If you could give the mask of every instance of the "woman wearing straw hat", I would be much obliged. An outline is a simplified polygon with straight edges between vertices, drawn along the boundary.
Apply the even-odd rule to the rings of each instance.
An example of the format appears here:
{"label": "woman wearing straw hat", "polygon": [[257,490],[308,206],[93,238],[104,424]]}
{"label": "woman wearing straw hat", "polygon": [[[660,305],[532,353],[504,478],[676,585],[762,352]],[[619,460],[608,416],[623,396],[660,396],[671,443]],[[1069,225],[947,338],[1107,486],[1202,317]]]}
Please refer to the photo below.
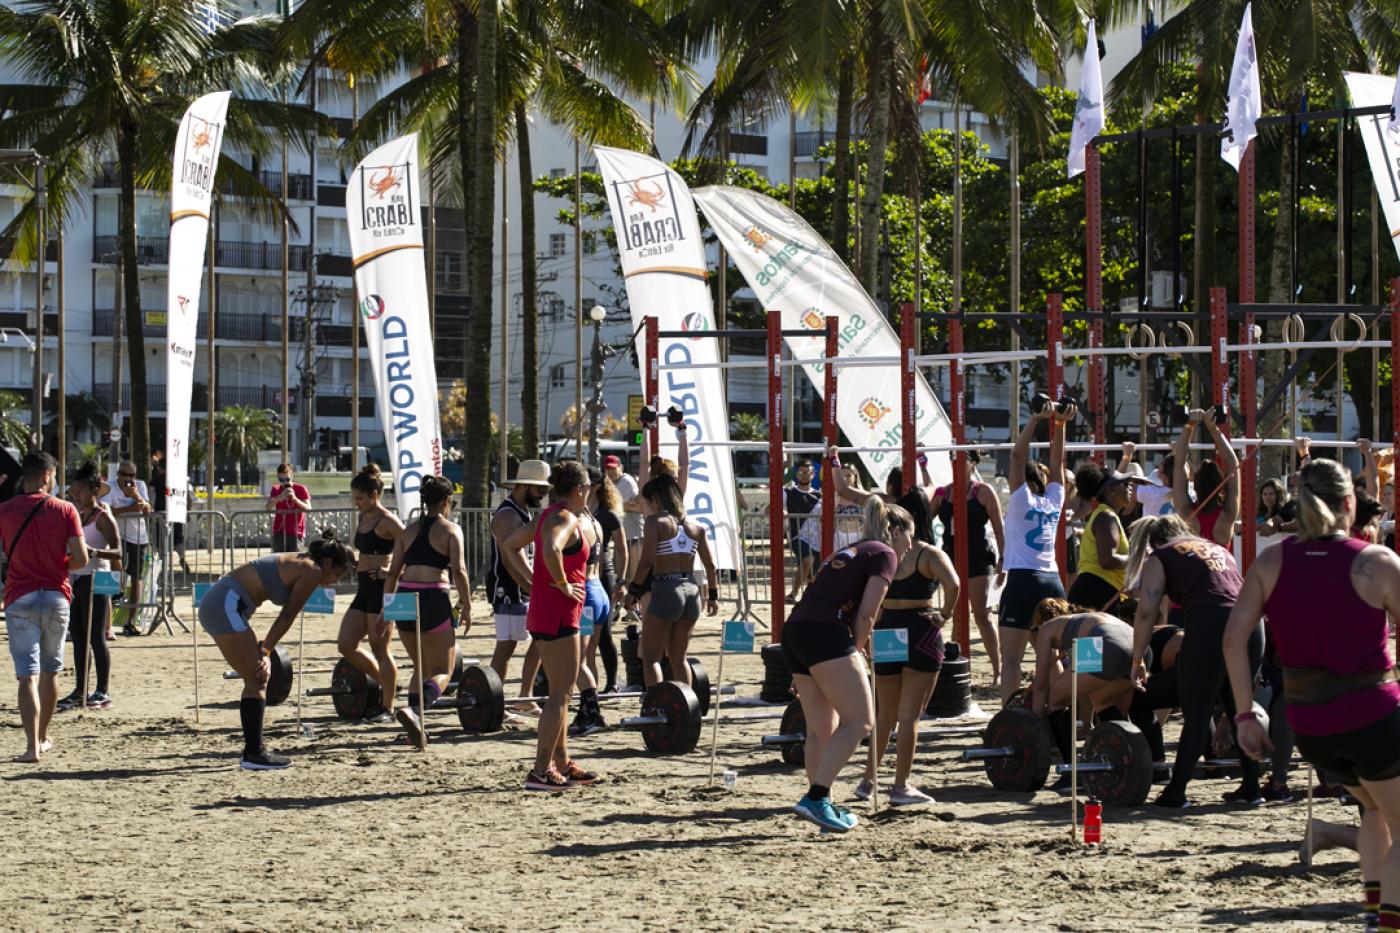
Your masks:
{"label": "woman wearing straw hat", "polygon": [[523,661],[520,696],[530,695],[539,664],[537,648],[525,628],[530,593],[532,547],[528,545],[518,548],[507,546],[505,542],[514,533],[532,522],[530,510],[539,508],[549,487],[549,467],[543,460],[523,460],[517,467],[516,476],[503,485],[510,486],[510,491],[497,508],[491,520],[492,549],[485,584],[493,609],[496,643],[490,665],[504,683],[508,665],[518,644],[523,641],[530,642]]}

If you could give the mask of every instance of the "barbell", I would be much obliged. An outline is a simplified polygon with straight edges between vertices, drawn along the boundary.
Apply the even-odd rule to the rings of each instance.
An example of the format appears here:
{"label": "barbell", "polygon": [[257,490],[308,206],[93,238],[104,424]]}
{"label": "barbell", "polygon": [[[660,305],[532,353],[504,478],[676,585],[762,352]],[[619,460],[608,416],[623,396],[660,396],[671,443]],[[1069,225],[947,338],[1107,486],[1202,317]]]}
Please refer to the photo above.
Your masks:
{"label": "barbell", "polygon": [[[307,696],[329,695],[338,697],[342,688],[352,680],[342,678],[341,687],[337,688],[337,676],[342,670],[342,666],[348,666],[355,670],[345,659],[341,659],[334,668],[314,668],[298,672],[286,647],[279,643],[268,656],[270,669],[266,690],[266,705],[270,707],[282,704],[291,694],[294,682],[299,673],[308,676],[328,673],[332,674],[332,688],[306,692]],[[476,659],[464,658],[459,651],[452,679],[453,683],[460,681],[463,672],[470,666],[479,663]],[[236,680],[242,677],[235,671],[226,671],[222,678],[226,680]],[[365,676],[364,680],[373,686],[374,691],[378,693],[379,687]],[[341,712],[342,718],[361,718],[347,717]]]}

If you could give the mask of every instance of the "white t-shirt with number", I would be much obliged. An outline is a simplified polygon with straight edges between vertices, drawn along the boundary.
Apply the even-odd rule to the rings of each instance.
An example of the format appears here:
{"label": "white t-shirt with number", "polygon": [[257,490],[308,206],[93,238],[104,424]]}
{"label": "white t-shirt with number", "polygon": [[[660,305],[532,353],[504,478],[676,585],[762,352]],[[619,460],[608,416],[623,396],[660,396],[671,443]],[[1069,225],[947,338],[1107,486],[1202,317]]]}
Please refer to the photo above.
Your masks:
{"label": "white t-shirt with number", "polygon": [[1170,485],[1161,483],[1158,476],[1154,474],[1153,483],[1136,485],[1136,500],[1141,504],[1143,517],[1150,517],[1171,514],[1174,510],[1172,498],[1172,489]]}
{"label": "white t-shirt with number", "polygon": [[1055,531],[1059,524],[1065,498],[1064,486],[1059,483],[1047,484],[1045,495],[1036,495],[1028,484],[1024,483],[1010,494],[1004,519],[1005,553],[1003,563],[1003,570],[1030,570],[1044,572],[1057,572],[1055,549]]}

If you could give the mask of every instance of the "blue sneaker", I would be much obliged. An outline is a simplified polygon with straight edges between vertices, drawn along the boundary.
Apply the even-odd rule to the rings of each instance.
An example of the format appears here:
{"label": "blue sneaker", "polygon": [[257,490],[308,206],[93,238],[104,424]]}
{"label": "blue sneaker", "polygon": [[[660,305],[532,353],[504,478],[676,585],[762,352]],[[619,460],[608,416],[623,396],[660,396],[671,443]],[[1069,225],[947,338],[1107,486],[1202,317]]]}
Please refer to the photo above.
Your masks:
{"label": "blue sneaker", "polygon": [[858,825],[858,820],[855,815],[845,808],[839,805],[832,805],[838,816],[847,824],[847,829],[851,829]]}
{"label": "blue sneaker", "polygon": [[829,797],[815,800],[805,795],[793,808],[796,814],[825,829],[842,833],[846,832],[852,827],[853,823],[848,823],[835,808]]}

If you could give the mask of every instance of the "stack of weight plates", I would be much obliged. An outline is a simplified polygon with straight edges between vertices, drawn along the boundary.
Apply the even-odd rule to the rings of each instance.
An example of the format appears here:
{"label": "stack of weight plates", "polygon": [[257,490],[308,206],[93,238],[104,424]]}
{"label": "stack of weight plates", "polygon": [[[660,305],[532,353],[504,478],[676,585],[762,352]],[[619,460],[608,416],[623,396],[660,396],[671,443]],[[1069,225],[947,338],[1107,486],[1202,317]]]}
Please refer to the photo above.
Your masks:
{"label": "stack of weight plates", "polygon": [[639,655],[639,635],[638,628],[635,624],[631,624],[626,627],[626,637],[621,640],[620,651],[624,666],[626,684],[639,687],[644,683],[641,661]]}
{"label": "stack of weight plates", "polygon": [[762,646],[761,656],[764,667],[764,678],[760,694],[762,701],[773,703],[786,703],[792,699],[791,688],[792,678],[780,643]]}
{"label": "stack of weight plates", "polygon": [[964,715],[970,709],[972,697],[971,678],[969,659],[961,656],[957,642],[948,642],[945,647],[945,658],[939,677],[926,708],[927,714],[939,718],[952,718]]}

